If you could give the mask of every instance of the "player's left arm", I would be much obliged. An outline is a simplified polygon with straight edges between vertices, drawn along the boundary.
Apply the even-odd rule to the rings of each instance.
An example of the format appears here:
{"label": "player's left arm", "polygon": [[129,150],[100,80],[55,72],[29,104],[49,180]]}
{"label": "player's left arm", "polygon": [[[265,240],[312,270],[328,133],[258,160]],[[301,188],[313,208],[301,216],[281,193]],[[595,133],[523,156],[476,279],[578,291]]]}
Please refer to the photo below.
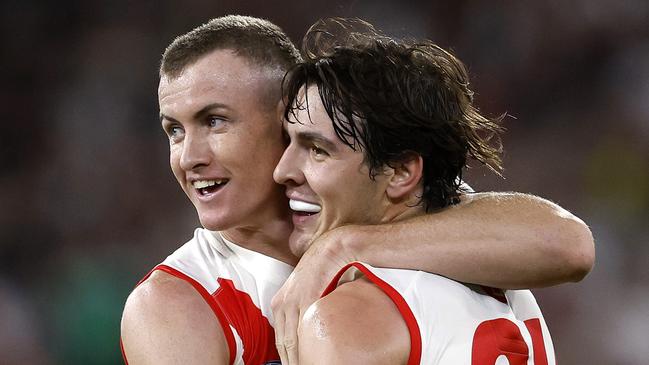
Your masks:
{"label": "player's left arm", "polygon": [[[363,261],[375,266],[414,269],[435,273],[460,281],[507,289],[543,287],[582,280],[591,269],[594,263],[595,252],[592,234],[583,221],[558,205],[536,196],[517,193],[476,193],[463,196],[461,203],[438,212],[395,223],[371,226],[351,226],[341,227],[326,234],[314,242],[312,254],[341,256],[335,260],[350,261]],[[304,258],[310,259],[311,255],[306,254],[300,263],[307,263]]]}
{"label": "player's left arm", "polygon": [[463,196],[461,203],[438,212],[395,223],[375,226],[355,226],[341,227],[322,237],[314,245],[332,247],[322,251],[328,253],[338,252],[346,259],[363,261],[375,266],[414,269],[435,273],[460,281],[507,289],[543,287],[568,282],[578,282],[588,274],[594,263],[595,251],[593,237],[588,227],[582,220],[554,203],[536,196],[517,193],[476,193]]}

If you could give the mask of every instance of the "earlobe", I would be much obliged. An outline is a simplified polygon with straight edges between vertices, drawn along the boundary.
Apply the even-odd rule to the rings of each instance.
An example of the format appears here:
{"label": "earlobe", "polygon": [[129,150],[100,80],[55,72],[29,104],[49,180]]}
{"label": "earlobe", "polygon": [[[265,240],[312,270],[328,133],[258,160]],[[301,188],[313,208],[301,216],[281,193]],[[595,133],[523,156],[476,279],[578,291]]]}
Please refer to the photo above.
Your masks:
{"label": "earlobe", "polygon": [[416,192],[420,186],[420,182],[423,176],[423,159],[419,154],[413,153],[409,153],[402,159],[392,165],[393,174],[390,178],[386,191],[389,198],[398,200],[405,199],[409,199],[412,193]]}

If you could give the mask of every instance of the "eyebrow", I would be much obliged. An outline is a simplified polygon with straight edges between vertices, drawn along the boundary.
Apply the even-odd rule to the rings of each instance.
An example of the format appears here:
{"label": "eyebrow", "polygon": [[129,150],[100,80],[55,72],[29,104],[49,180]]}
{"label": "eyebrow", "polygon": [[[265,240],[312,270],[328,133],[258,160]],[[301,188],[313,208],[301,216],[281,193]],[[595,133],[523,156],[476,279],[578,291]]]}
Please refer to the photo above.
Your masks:
{"label": "eyebrow", "polygon": [[[193,119],[199,119],[205,116],[210,113],[214,109],[224,109],[228,110],[230,109],[227,105],[220,103],[212,103],[205,106],[198,111],[193,115]],[[176,119],[165,114],[160,112],[159,116],[161,123],[165,119],[169,120],[175,123],[179,123],[180,122]]]}
{"label": "eyebrow", "polygon": [[300,143],[305,143],[309,142],[318,144],[332,152],[337,152],[338,148],[331,140],[326,138],[319,133],[309,132],[298,132],[296,137]]}

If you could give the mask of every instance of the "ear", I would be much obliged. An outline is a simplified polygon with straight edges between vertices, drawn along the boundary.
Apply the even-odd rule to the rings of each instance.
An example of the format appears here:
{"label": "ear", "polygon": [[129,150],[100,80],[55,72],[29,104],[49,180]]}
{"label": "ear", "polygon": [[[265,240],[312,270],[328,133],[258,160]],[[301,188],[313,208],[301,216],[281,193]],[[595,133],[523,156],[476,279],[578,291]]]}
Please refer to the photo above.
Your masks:
{"label": "ear", "polygon": [[279,102],[277,104],[275,111],[276,111],[277,119],[280,122],[284,120],[285,102],[285,101],[282,97]]}
{"label": "ear", "polygon": [[423,176],[423,158],[418,154],[411,152],[404,155],[401,160],[392,164],[393,169],[393,173],[389,181],[386,191],[388,198],[397,200],[409,199],[411,194],[417,190],[420,186],[420,182]]}

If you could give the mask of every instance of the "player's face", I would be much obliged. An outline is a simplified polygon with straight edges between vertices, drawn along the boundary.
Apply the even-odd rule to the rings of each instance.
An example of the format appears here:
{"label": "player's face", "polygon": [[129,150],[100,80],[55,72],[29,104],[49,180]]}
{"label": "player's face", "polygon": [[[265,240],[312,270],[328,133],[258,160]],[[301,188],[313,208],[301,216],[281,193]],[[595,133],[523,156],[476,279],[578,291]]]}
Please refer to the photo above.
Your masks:
{"label": "player's face", "polygon": [[388,205],[386,196],[387,176],[380,174],[374,180],[370,179],[369,170],[362,152],[354,151],[337,137],[332,126],[332,122],[323,106],[316,87],[308,87],[308,110],[297,110],[296,115],[299,123],[285,123],[285,128],[290,138],[290,142],[275,170],[274,177],[277,182],[285,185],[287,195],[290,200],[294,228],[289,241],[292,252],[297,255],[303,254],[312,240],[328,230],[350,223],[359,224],[379,223]]}
{"label": "player's face", "polygon": [[189,66],[177,79],[162,77],[159,86],[159,102],[162,125],[169,138],[171,167],[177,180],[196,208],[203,226],[212,230],[223,230],[245,226],[251,228],[286,211],[286,201],[281,187],[273,182],[272,176],[273,170],[284,149],[281,126],[275,106],[269,107],[269,82],[278,82],[266,70],[248,64],[246,60],[233,54],[230,50],[216,50]]}

